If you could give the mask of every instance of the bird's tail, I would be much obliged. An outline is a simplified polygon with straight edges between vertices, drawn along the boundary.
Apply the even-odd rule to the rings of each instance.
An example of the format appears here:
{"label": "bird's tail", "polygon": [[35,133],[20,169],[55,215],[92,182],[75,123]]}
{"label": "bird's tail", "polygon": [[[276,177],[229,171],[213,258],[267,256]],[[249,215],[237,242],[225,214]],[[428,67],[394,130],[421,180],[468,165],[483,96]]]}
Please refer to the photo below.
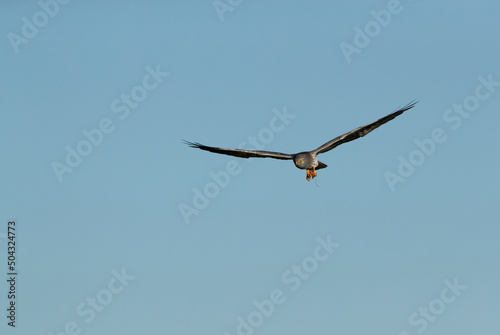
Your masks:
{"label": "bird's tail", "polygon": [[327,166],[327,165],[319,161],[318,162],[318,167],[317,165],[316,170],[320,169],[328,167]]}

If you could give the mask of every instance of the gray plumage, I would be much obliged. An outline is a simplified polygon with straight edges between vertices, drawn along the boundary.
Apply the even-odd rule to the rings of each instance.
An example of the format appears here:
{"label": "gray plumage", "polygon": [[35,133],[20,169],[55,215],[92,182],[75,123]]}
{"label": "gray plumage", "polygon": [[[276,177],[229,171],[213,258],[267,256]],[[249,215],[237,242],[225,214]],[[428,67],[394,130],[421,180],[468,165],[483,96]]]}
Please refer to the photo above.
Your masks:
{"label": "gray plumage", "polygon": [[309,180],[317,175],[315,170],[326,168],[327,165],[317,160],[317,155],[331,150],[340,145],[354,140],[364,136],[384,124],[400,115],[406,111],[414,107],[417,102],[414,101],[386,116],[368,124],[355,129],[337,137],[315,149],[311,151],[302,152],[294,154],[288,154],[277,152],[255,150],[237,149],[231,149],[206,146],[196,142],[183,141],[184,143],[191,147],[215,153],[222,154],[244,158],[258,157],[259,158],[272,158],[284,160],[293,160],[297,168],[307,170],[307,180]]}

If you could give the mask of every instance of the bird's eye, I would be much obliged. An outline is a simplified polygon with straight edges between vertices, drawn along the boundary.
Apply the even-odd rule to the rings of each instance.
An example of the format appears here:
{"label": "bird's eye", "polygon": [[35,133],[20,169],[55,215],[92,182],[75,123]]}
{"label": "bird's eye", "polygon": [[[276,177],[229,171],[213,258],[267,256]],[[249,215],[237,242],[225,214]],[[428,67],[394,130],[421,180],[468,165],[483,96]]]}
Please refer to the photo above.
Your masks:
{"label": "bird's eye", "polygon": [[301,159],[300,161],[302,164],[303,160],[303,159]]}

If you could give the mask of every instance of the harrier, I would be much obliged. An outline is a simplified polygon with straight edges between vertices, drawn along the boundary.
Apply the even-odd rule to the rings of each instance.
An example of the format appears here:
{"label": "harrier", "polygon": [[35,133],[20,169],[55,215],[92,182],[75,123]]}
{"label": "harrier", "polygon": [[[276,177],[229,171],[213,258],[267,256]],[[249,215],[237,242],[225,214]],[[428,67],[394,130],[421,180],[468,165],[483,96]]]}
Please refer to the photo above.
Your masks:
{"label": "harrier", "polygon": [[395,118],[410,109],[414,107],[417,102],[415,101],[378,120],[358,128],[339,136],[311,151],[302,152],[294,154],[288,154],[277,152],[237,149],[230,149],[206,146],[196,142],[183,141],[191,147],[215,153],[222,154],[244,158],[248,158],[255,157],[264,158],[268,157],[283,160],[293,160],[297,168],[307,170],[306,178],[308,181],[317,176],[316,170],[328,167],[317,159],[317,155],[331,150],[340,145],[354,140],[364,136],[380,126]]}

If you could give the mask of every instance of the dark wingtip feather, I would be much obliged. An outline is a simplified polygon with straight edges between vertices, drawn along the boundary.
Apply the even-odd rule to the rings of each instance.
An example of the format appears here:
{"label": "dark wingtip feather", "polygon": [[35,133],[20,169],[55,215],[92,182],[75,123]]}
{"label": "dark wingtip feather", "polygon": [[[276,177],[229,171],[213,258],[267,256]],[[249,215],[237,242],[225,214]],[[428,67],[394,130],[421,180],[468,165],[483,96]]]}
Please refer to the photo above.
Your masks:
{"label": "dark wingtip feather", "polygon": [[201,146],[201,144],[197,142],[192,142],[182,139],[182,142],[190,147],[195,148],[200,148]]}
{"label": "dark wingtip feather", "polygon": [[412,101],[403,107],[398,110],[402,111],[403,111],[403,112],[408,110],[414,107],[419,101],[418,100],[414,100]]}

